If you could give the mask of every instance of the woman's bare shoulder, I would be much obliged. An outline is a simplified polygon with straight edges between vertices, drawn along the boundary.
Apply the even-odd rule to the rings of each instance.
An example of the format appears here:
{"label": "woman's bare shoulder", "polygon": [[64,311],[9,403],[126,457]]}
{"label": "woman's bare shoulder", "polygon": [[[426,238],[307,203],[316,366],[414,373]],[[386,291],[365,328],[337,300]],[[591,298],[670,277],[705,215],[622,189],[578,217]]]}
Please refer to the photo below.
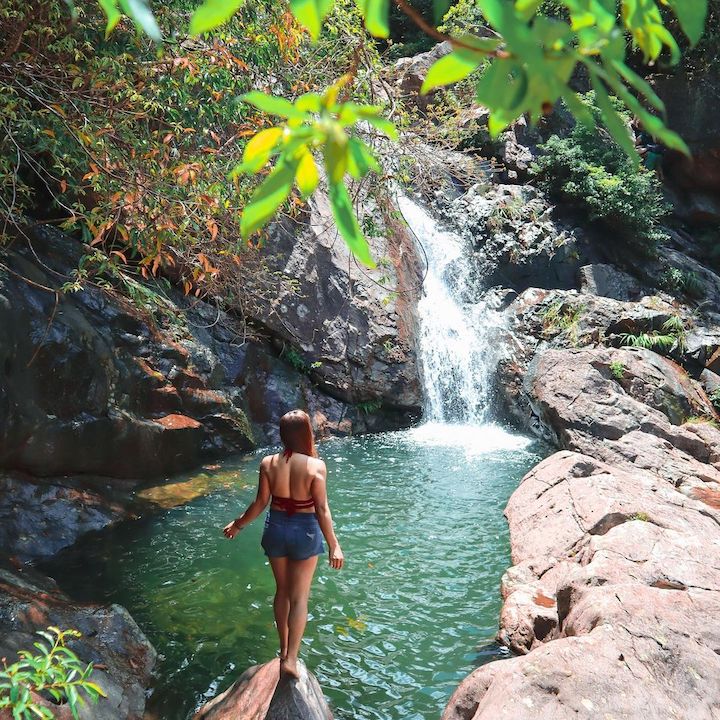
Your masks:
{"label": "woman's bare shoulder", "polygon": [[271,455],[267,455],[263,457],[260,463],[260,467],[265,470],[269,469],[275,461],[277,457],[277,454],[273,454]]}
{"label": "woman's bare shoulder", "polygon": [[315,457],[314,458],[310,458],[311,462],[310,466],[313,473],[315,474],[319,473],[325,476],[327,472],[325,461],[319,458]]}

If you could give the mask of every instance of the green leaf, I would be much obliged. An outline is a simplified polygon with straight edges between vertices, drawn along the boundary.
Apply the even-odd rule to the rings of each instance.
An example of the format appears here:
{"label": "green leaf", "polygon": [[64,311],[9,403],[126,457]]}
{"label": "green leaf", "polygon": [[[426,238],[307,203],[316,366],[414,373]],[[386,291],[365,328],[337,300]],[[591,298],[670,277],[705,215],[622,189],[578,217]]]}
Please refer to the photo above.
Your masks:
{"label": "green leaf", "polygon": [[466,78],[479,66],[483,59],[482,55],[463,49],[458,49],[440,58],[430,67],[419,92],[424,95],[434,88],[451,84]]}
{"label": "green leaf", "polygon": [[145,0],[119,0],[120,7],[133,21],[137,27],[141,28],[151,39],[157,42],[161,41],[162,37],[160,29],[147,1]]}
{"label": "green leaf", "polygon": [[311,152],[307,150],[302,156],[297,166],[296,178],[297,184],[303,198],[307,198],[314,192],[318,185],[319,181],[319,175],[315,161]]}
{"label": "green leaf", "polygon": [[361,231],[346,188],[343,183],[331,183],[329,189],[329,195],[332,212],[339,231],[352,253],[367,267],[374,268],[376,265],[373,259],[367,242]]}
{"label": "green leaf", "polygon": [[708,8],[708,4],[707,0],[665,0],[675,13],[685,34],[693,45],[697,44],[704,31]]}
{"label": "green leaf", "polygon": [[190,21],[189,30],[191,35],[198,35],[210,31],[220,26],[229,20],[243,4],[244,0],[205,0],[194,12]]}
{"label": "green leaf", "polygon": [[253,105],[262,111],[266,113],[283,117],[290,119],[307,119],[307,114],[294,106],[291,102],[284,98],[267,94],[259,91],[252,91],[242,96],[243,101]]}
{"label": "green leaf", "polygon": [[622,118],[613,107],[606,89],[595,73],[591,73],[590,78],[592,86],[595,91],[596,101],[601,113],[601,117],[604,124],[617,144],[623,149],[636,165],[639,165],[639,157],[629,130]]}
{"label": "green leaf", "polygon": [[322,22],[332,8],[333,4],[333,0],[290,0],[290,7],[293,14],[300,24],[307,28],[314,42],[318,39],[322,26]]}
{"label": "green leaf", "polygon": [[244,209],[241,220],[241,236],[246,240],[252,233],[261,228],[270,220],[277,210],[287,198],[291,190],[295,175],[296,163],[291,163],[280,160],[273,170],[257,189]]}
{"label": "green leaf", "polygon": [[269,159],[272,151],[280,141],[283,135],[283,129],[278,127],[273,127],[261,131],[252,137],[245,147],[243,155],[243,165],[245,171],[256,172],[266,165]]}
{"label": "green leaf", "polygon": [[397,129],[392,122],[384,118],[372,115],[364,116],[365,120],[388,137],[390,139],[396,141],[399,136]]}
{"label": "green leaf", "polygon": [[120,20],[122,16],[118,9],[117,0],[98,0],[101,7],[107,18],[107,22],[105,32],[105,39],[108,38]]}
{"label": "green leaf", "polygon": [[360,7],[365,23],[366,28],[371,35],[380,38],[387,38],[389,35],[389,0],[360,0]]}
{"label": "green leaf", "polygon": [[326,170],[329,182],[333,183],[337,183],[341,182],[346,172],[348,160],[348,137],[342,129],[338,126],[333,126],[331,130],[328,134],[324,150],[324,157]]}
{"label": "green leaf", "polygon": [[360,140],[354,137],[349,139],[348,166],[348,170],[353,177],[357,179],[361,179],[371,170],[377,173],[381,172],[380,165],[368,147]]}

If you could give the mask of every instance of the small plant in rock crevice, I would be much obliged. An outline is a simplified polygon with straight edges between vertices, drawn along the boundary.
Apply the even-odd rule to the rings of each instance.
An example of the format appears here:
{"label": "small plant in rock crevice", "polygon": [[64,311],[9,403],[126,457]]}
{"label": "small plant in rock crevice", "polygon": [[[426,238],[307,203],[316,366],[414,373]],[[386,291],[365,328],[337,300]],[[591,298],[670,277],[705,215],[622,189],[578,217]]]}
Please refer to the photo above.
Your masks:
{"label": "small plant in rock crevice", "polygon": [[682,319],[678,316],[672,316],[662,324],[661,331],[652,331],[636,333],[623,333],[619,336],[621,345],[648,349],[661,353],[668,353],[675,349],[683,353],[686,348],[686,332]]}
{"label": "small plant in rock crevice", "polygon": [[376,399],[357,403],[357,407],[363,414],[368,415],[373,414],[377,412],[381,409],[382,405],[382,400]]}
{"label": "small plant in rock crevice", "polygon": [[701,423],[710,425],[716,428],[720,428],[720,425],[716,419],[708,415],[692,415],[687,417],[684,424],[701,424]]}
{"label": "small plant in rock crevice", "polygon": [[78,708],[87,701],[83,694],[94,703],[106,695],[98,685],[90,680],[94,665],[81,662],[75,653],[66,646],[67,639],[80,637],[81,633],[75,630],[63,630],[51,626],[47,630],[36,633],[46,642],[35,642],[36,653],[24,650],[18,652],[19,660],[0,669],[0,708],[11,712],[13,720],[50,720],[55,717],[51,709],[37,703],[37,696],[43,697],[58,705],[66,703],[75,719],[79,717]]}
{"label": "small plant in rock crevice", "polygon": [[635,520],[645,522],[650,522],[650,516],[646,513],[641,511],[633,514],[630,518],[630,520]]}
{"label": "small plant in rock crevice", "polygon": [[562,301],[554,302],[542,315],[543,325],[543,329],[546,335],[558,334],[566,331],[569,342],[575,347],[578,343],[578,329],[579,323],[586,309],[584,305],[569,305]]}
{"label": "small plant in rock crevice", "polygon": [[671,267],[662,274],[661,279],[661,284],[663,288],[670,292],[678,294],[684,294],[693,299],[700,300],[705,297],[705,290],[700,276],[696,272],[681,269],[676,267]]}
{"label": "small plant in rock crevice", "polygon": [[610,371],[612,375],[615,379],[619,381],[623,379],[626,368],[624,364],[620,361],[612,361],[609,366]]}
{"label": "small plant in rock crevice", "polygon": [[720,412],[720,386],[713,391],[708,394],[708,398],[718,412]]}

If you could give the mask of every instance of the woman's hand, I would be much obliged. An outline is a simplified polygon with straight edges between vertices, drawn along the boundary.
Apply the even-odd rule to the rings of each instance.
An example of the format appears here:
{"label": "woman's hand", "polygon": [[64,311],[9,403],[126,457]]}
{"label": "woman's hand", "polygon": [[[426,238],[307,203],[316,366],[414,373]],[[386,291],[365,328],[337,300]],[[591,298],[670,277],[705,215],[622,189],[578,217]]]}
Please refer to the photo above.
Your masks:
{"label": "woman's hand", "polygon": [[329,563],[332,568],[338,570],[342,568],[344,563],[344,556],[339,543],[335,547],[330,549],[329,556]]}
{"label": "woman's hand", "polygon": [[237,525],[235,519],[233,521],[224,527],[223,533],[225,537],[231,540],[235,537],[242,528]]}

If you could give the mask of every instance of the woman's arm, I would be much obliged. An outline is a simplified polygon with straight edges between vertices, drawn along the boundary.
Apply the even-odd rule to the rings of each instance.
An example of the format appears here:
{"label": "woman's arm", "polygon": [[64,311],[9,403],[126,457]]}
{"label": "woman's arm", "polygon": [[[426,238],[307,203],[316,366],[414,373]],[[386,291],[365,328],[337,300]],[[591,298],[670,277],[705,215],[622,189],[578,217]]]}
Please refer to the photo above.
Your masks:
{"label": "woman's arm", "polygon": [[344,556],[334,531],[333,523],[327,497],[326,477],[327,473],[325,463],[321,461],[316,461],[317,468],[311,484],[311,495],[315,504],[315,510],[321,530],[329,547],[329,565],[335,569],[341,569],[344,563]]}
{"label": "woman's arm", "polygon": [[260,515],[270,500],[270,489],[267,471],[270,461],[270,456],[266,456],[262,461],[260,465],[257,495],[254,501],[248,506],[243,515],[229,523],[223,530],[224,535],[229,539],[233,539],[238,532]]}

